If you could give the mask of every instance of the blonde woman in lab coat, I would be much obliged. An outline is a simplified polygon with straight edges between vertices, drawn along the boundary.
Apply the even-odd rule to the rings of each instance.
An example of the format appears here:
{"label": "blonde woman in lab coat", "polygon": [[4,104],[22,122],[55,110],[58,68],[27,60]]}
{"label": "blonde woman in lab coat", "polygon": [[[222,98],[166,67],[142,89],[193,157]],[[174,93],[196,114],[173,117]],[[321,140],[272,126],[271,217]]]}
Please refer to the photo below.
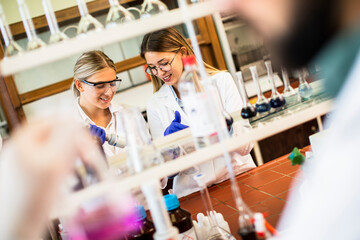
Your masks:
{"label": "blonde woman in lab coat", "polygon": [[[147,104],[147,115],[151,133],[154,139],[170,134],[188,127],[188,121],[187,116],[183,109],[181,98],[178,89],[177,85],[183,71],[182,58],[193,54],[193,50],[184,37],[174,28],[169,28],[151,33],[145,35],[141,46],[141,56],[145,59],[148,66],[146,72],[150,74],[154,93]],[[226,180],[228,176],[225,164],[223,160],[213,160],[207,163],[201,164],[199,169],[192,169],[181,172],[174,178],[173,189],[174,193],[181,197],[192,193],[199,190],[197,185],[193,178],[199,171],[205,173],[208,179],[208,185]],[[241,109],[242,105],[241,99],[234,82],[230,74],[224,71],[220,71],[210,65],[204,64],[208,73],[213,80],[219,92],[224,110],[230,113]],[[253,146],[250,144],[239,148],[233,160],[233,165],[236,175],[255,167],[253,160],[249,154]],[[238,135],[250,127],[249,123],[245,121],[241,121],[233,124],[233,129],[234,135]]]}

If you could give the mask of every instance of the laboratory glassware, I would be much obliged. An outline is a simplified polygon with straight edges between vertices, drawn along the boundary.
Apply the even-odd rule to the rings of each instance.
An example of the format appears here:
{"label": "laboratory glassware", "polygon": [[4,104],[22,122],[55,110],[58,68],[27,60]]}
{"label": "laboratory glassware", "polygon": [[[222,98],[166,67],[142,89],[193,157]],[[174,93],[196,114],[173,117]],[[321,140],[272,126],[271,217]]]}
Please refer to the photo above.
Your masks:
{"label": "laboratory glassware", "polygon": [[34,25],[30,16],[28,8],[25,2],[25,0],[17,0],[18,6],[19,6],[19,10],[24,26],[26,33],[28,39],[27,50],[31,50],[39,48],[46,46],[46,44],[37,36]]}
{"label": "laboratory glassware", "polygon": [[77,33],[78,35],[82,35],[87,33],[92,30],[99,31],[103,29],[103,26],[99,21],[89,14],[88,9],[84,0],[77,0],[79,10],[81,17],[80,16],[80,21],[78,26]]}
{"label": "laboratory glassware", "polygon": [[53,43],[62,41],[68,39],[68,38],[64,33],[60,31],[56,18],[55,14],[52,7],[50,0],[42,0],[42,3],[45,14],[49,27],[51,35],[49,41],[49,43]]}
{"label": "laboratory glassware", "polygon": [[313,90],[311,86],[307,83],[306,78],[306,73],[304,69],[298,71],[299,83],[298,91],[301,98],[305,100],[310,98],[313,92]]}
{"label": "laboratory glassware", "polygon": [[255,108],[258,113],[261,114],[267,113],[270,109],[271,107],[269,102],[267,98],[262,93],[260,85],[257,71],[256,66],[251,66],[250,69],[255,87],[256,87],[257,95],[257,101],[255,105]]}
{"label": "laboratory glassware", "polygon": [[271,62],[268,59],[265,63],[267,69],[268,79],[269,80],[271,84],[272,94],[270,100],[270,106],[273,108],[282,108],[284,105],[285,107],[286,102],[283,96],[283,95],[278,92],[275,84],[273,71]]}
{"label": "laboratory glassware", "polygon": [[4,57],[7,57],[15,55],[23,51],[23,50],[14,40],[8,24],[6,19],[1,3],[0,6],[0,29],[4,40],[5,46]]}
{"label": "laboratory glassware", "polygon": [[151,140],[151,137],[148,130],[145,122],[138,108],[134,107],[124,107],[120,110],[121,114],[121,123],[125,136],[127,147],[127,162],[130,173],[134,173],[140,172],[154,165],[162,164],[164,161],[159,151],[156,149]]}
{"label": "laboratory glassware", "polygon": [[110,28],[117,25],[117,24],[125,22],[134,20],[135,18],[131,12],[119,4],[118,0],[109,0],[110,6],[110,7],[106,20],[106,28]]}
{"label": "laboratory glassware", "polygon": [[153,15],[161,13],[167,12],[168,10],[167,6],[162,2],[159,0],[144,0],[143,4],[141,6],[141,18],[147,18]]}
{"label": "laboratory glassware", "polygon": [[292,88],[290,84],[288,75],[287,71],[283,68],[282,69],[282,76],[284,84],[284,88],[283,95],[288,106],[292,105],[298,102],[299,100],[299,96],[297,92]]}
{"label": "laboratory glassware", "polygon": [[243,103],[243,107],[241,110],[241,117],[245,119],[248,119],[256,116],[257,113],[256,110],[253,105],[249,102],[243,79],[242,73],[241,71],[236,73],[237,78],[240,92],[240,94],[242,98]]}
{"label": "laboratory glassware", "polygon": [[235,237],[232,235],[227,231],[219,226],[216,220],[214,213],[213,207],[211,202],[209,193],[207,189],[206,184],[205,175],[201,173],[194,177],[195,180],[201,189],[200,190],[201,195],[204,207],[210,223],[210,230],[209,230],[205,239],[210,240],[235,240]]}

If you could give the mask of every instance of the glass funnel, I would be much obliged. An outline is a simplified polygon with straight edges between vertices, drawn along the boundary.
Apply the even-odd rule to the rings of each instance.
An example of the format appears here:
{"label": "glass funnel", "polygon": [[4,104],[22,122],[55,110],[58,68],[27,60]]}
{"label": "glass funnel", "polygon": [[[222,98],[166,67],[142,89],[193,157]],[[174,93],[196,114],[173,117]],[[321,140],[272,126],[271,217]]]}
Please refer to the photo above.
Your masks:
{"label": "glass funnel", "polygon": [[49,41],[49,43],[53,43],[62,41],[68,39],[68,38],[64,33],[60,31],[56,18],[55,14],[52,7],[50,0],[42,0],[43,7],[45,14],[49,27],[51,34]]}
{"label": "glass funnel", "polygon": [[17,0],[19,7],[20,14],[23,22],[26,33],[28,39],[27,50],[31,50],[39,48],[46,46],[46,44],[37,36],[34,25],[30,16],[29,11],[26,4],[24,0]]}
{"label": "glass funnel", "polygon": [[282,69],[282,76],[284,84],[284,88],[283,95],[286,101],[286,104],[289,106],[294,104],[298,102],[299,100],[299,96],[296,91],[292,88],[290,84],[288,75],[287,71],[283,68]]}
{"label": "glass funnel", "polygon": [[88,9],[84,0],[77,0],[79,11],[81,16],[77,31],[77,34],[80,35],[85,34],[92,30],[99,31],[103,29],[103,26],[99,21],[89,14]]}
{"label": "glass funnel", "polygon": [[274,76],[271,63],[268,59],[265,63],[267,69],[268,79],[269,80],[271,84],[272,94],[270,100],[270,104],[272,108],[280,108],[284,106],[285,106],[286,101],[282,94],[280,94],[277,90],[274,79]]}
{"label": "glass funnel", "polygon": [[253,105],[249,102],[246,90],[243,79],[242,73],[241,71],[236,73],[237,78],[240,92],[240,94],[242,98],[243,103],[243,107],[241,110],[241,117],[245,119],[248,119],[253,117],[257,114],[256,110]]}
{"label": "glass funnel", "polygon": [[0,29],[4,40],[5,46],[4,57],[7,57],[15,55],[19,53],[23,50],[14,40],[8,24],[6,19],[1,3],[0,6]]}
{"label": "glass funnel", "polygon": [[167,12],[168,10],[167,6],[162,2],[159,0],[144,0],[143,4],[141,6],[141,18],[147,18],[151,16],[151,15],[155,15],[160,13]]}
{"label": "glass funnel", "polygon": [[302,69],[304,70],[300,70],[297,72],[299,79],[299,84],[298,91],[301,98],[305,100],[310,98],[313,92],[313,90],[311,86],[307,83],[306,78],[306,70]]}
{"label": "glass funnel", "polygon": [[209,230],[205,239],[210,240],[235,240],[235,237],[232,235],[227,231],[219,226],[214,216],[214,212],[209,193],[207,189],[205,179],[205,175],[201,173],[194,177],[195,180],[201,189],[200,191],[203,202],[210,224],[210,230]]}
{"label": "glass funnel", "polygon": [[257,71],[256,66],[251,66],[250,69],[254,83],[257,93],[257,101],[255,105],[255,107],[256,111],[260,114],[269,112],[271,107],[269,102],[267,98],[262,93],[260,85]]}
{"label": "glass funnel", "polygon": [[106,28],[109,28],[117,25],[117,24],[125,22],[134,20],[135,18],[132,13],[119,4],[118,0],[109,0],[110,6],[110,7],[106,20]]}

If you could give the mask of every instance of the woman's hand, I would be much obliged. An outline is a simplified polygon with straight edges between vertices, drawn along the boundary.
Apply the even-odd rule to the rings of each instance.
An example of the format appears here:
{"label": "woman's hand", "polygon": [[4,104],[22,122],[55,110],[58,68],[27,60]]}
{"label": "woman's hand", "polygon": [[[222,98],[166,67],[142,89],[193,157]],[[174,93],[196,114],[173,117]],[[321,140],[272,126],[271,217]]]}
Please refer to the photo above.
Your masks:
{"label": "woman's hand", "polygon": [[177,111],[175,111],[175,118],[171,123],[166,129],[164,132],[164,136],[165,136],[183,129],[188,128],[188,126],[186,125],[181,124],[181,116],[179,112]]}

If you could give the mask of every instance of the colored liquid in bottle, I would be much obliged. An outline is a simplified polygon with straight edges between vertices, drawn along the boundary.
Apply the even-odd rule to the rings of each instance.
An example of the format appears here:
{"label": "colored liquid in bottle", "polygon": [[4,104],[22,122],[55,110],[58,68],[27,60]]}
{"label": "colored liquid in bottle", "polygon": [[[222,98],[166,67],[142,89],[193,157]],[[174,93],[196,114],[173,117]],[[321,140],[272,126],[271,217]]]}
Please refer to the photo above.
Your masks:
{"label": "colored liquid in bottle", "polygon": [[270,99],[270,104],[272,108],[278,108],[283,106],[287,103],[286,102],[284,98],[276,97],[277,98],[272,99],[274,98]]}
{"label": "colored liquid in bottle", "polygon": [[261,104],[256,104],[255,107],[256,111],[260,113],[268,112],[269,111],[271,107],[269,103],[259,103]]}
{"label": "colored liquid in bottle", "polygon": [[127,240],[152,240],[155,232],[154,224],[149,220],[148,221],[147,217],[144,207],[139,205],[137,208],[138,217],[137,226],[134,230],[127,234]]}
{"label": "colored liquid in bottle", "polygon": [[257,113],[255,109],[256,108],[250,107],[249,106],[247,107],[242,108],[241,113],[241,117],[245,119],[246,119],[256,116]]}
{"label": "colored liquid in bottle", "polygon": [[255,231],[247,231],[245,228],[244,232],[242,229],[239,229],[238,234],[241,236],[242,240],[257,240],[256,234]]}

